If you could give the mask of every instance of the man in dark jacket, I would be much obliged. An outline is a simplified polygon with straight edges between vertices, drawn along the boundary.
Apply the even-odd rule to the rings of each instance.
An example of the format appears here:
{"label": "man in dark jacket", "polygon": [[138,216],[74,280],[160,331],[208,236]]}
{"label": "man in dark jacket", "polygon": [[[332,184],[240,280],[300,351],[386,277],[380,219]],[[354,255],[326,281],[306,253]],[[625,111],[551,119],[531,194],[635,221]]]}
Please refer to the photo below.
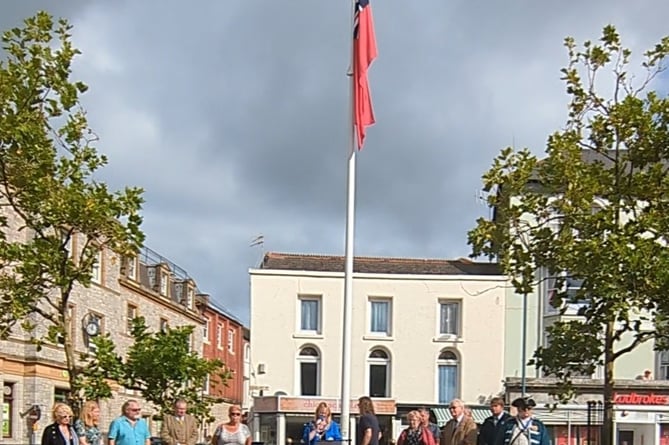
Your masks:
{"label": "man in dark jacket", "polygon": [[504,424],[512,417],[504,409],[504,402],[502,398],[498,397],[494,397],[490,402],[491,416],[485,419],[480,428],[478,439],[478,445],[494,445],[496,444],[501,433],[504,429]]}

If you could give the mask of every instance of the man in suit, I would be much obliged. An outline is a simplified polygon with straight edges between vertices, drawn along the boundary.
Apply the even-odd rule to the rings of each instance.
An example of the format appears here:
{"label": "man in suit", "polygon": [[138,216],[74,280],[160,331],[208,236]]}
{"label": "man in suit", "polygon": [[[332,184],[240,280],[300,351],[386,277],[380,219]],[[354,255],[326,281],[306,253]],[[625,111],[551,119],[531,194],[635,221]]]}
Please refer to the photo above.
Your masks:
{"label": "man in suit", "polygon": [[507,421],[512,418],[504,409],[504,400],[499,397],[494,397],[490,403],[490,407],[492,414],[490,417],[486,418],[481,426],[478,438],[478,445],[495,445],[504,429],[504,426]]}
{"label": "man in suit", "polygon": [[187,413],[187,405],[186,401],[180,399],[175,402],[173,415],[166,415],[163,420],[160,435],[163,445],[196,445],[198,438],[198,425],[196,419]]}
{"label": "man in suit", "polygon": [[476,424],[471,417],[465,414],[465,406],[463,401],[459,399],[455,399],[450,403],[449,410],[452,418],[446,424],[442,430],[440,440],[440,445],[476,445],[478,432]]}

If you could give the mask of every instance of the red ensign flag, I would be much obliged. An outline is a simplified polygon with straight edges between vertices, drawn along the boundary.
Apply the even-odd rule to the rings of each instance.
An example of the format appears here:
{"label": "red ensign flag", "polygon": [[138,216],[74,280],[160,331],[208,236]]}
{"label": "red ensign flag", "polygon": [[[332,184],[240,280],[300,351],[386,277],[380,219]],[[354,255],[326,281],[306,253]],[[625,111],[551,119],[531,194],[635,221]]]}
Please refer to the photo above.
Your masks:
{"label": "red ensign flag", "polygon": [[377,50],[371,8],[368,0],[357,0],[354,14],[353,59],[353,90],[354,124],[356,131],[358,150],[362,149],[364,143],[366,128],[375,123],[373,110],[367,75],[368,68],[377,55]]}

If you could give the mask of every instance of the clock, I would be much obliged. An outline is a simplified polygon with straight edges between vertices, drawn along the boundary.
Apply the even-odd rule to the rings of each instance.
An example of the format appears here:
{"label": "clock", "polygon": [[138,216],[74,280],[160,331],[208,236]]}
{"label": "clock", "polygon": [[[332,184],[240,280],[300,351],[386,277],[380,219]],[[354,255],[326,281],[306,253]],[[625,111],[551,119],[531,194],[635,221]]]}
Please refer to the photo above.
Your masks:
{"label": "clock", "polygon": [[86,333],[90,336],[92,337],[97,336],[100,332],[100,327],[97,319],[92,317],[86,324],[84,328]]}

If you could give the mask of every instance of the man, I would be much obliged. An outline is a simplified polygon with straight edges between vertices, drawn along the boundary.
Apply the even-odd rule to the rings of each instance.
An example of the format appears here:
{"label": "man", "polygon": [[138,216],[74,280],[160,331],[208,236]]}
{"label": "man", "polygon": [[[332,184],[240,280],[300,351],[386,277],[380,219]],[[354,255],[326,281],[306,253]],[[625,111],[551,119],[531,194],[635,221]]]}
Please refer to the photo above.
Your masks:
{"label": "man", "polygon": [[508,413],[504,411],[504,402],[502,398],[498,397],[494,397],[490,403],[491,416],[485,419],[480,429],[478,439],[478,445],[495,445],[504,429],[504,424],[512,418]]}
{"label": "man", "polygon": [[440,439],[440,431],[438,425],[430,422],[430,415],[429,410],[423,407],[418,410],[421,416],[421,424],[423,428],[429,431],[433,434],[436,443],[438,443]]}
{"label": "man", "polygon": [[174,404],[173,415],[166,415],[163,420],[160,435],[163,445],[196,445],[198,437],[198,425],[196,419],[187,413],[187,405],[186,401],[179,399]]}
{"label": "man", "polygon": [[450,403],[449,410],[452,418],[446,424],[443,428],[440,439],[440,445],[476,445],[477,439],[477,426],[471,417],[465,415],[465,406],[463,401],[459,399],[455,399]]}
{"label": "man", "polygon": [[364,396],[359,398],[358,403],[360,417],[357,426],[357,438],[356,445],[378,445],[381,434],[379,425],[371,398]]}
{"label": "man", "polygon": [[521,397],[513,401],[511,405],[516,408],[517,414],[515,418],[510,419],[505,423],[498,442],[499,445],[516,445],[521,444],[546,445],[550,444],[549,434],[547,429],[544,424],[533,416],[532,410],[536,405],[533,399],[526,397]]}
{"label": "man", "polygon": [[141,409],[137,400],[128,400],[122,406],[122,415],[112,421],[109,428],[108,439],[109,445],[150,445],[150,435],[148,426],[145,420],[141,418]]}

